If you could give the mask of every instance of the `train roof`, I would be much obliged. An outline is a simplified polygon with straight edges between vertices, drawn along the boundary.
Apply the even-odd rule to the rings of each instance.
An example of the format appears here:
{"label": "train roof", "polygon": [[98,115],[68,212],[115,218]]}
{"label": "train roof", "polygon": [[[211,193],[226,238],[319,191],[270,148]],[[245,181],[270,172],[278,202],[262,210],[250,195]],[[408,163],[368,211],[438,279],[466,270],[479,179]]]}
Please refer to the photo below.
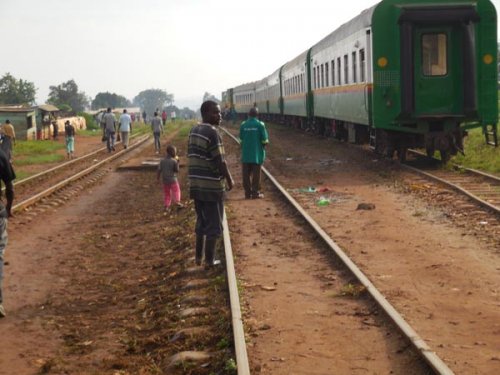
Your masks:
{"label": "train roof", "polygon": [[308,48],[307,50],[303,52],[299,55],[293,59],[289,61],[283,66],[283,70],[286,70],[297,65],[299,65],[303,66],[303,65],[307,58],[307,54],[309,50]]}
{"label": "train roof", "polygon": [[370,27],[372,23],[372,17],[376,7],[381,3],[379,1],[378,3],[369,8],[362,11],[359,15],[347,22],[342,25],[335,30],[313,46],[312,49],[322,49],[326,46],[330,46],[331,44],[342,40],[351,35],[357,31]]}
{"label": "train roof", "polygon": [[251,89],[255,89],[255,86],[258,81],[254,81],[252,82],[246,83],[235,87],[233,88],[233,92],[237,92],[244,91]]}

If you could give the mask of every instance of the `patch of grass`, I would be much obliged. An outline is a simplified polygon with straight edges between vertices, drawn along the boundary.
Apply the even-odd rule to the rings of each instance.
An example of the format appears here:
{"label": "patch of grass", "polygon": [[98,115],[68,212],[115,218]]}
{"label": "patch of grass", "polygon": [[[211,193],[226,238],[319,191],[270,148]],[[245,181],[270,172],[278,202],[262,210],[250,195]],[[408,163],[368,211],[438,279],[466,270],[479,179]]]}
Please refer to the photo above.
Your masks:
{"label": "patch of grass", "polygon": [[132,134],[137,134],[142,135],[151,132],[151,127],[149,124],[145,124],[140,122],[134,122],[132,125]]}
{"label": "patch of grass", "polygon": [[226,338],[222,338],[217,344],[216,346],[218,350],[221,350],[229,348],[230,344],[228,340]]}
{"label": "patch of grass", "polygon": [[500,174],[500,147],[496,148],[486,144],[481,128],[469,130],[469,136],[465,138],[465,156],[460,154],[452,158],[453,162],[469,168],[477,169],[493,173]]}
{"label": "patch of grass", "polygon": [[236,374],[237,369],[237,365],[234,359],[231,358],[226,361],[224,370],[231,374]]}
{"label": "patch of grass", "polygon": [[59,154],[42,154],[40,155],[30,155],[23,157],[16,158],[14,162],[14,166],[23,166],[37,164],[42,164],[58,162],[64,159],[64,156]]}
{"label": "patch of grass", "polygon": [[165,130],[166,134],[171,134],[177,132],[176,138],[179,138],[186,139],[192,127],[195,123],[195,121],[193,120],[180,120],[178,121],[172,122],[168,122],[165,126]]}
{"label": "patch of grass", "polygon": [[[14,167],[36,164],[54,163],[64,159],[64,156],[56,153],[59,150],[64,149],[64,145],[60,143],[49,140],[45,141],[17,141],[13,151]],[[21,178],[19,174],[17,178]]]}
{"label": "patch of grass", "polygon": [[64,145],[54,141],[50,140],[45,140],[43,141],[17,141],[13,149],[13,154],[16,156],[21,156],[25,154],[46,153],[50,153],[64,148]]}
{"label": "patch of grass", "polygon": [[16,181],[19,181],[29,177],[36,173],[27,172],[20,170],[15,170],[16,176]]}
{"label": "patch of grass", "polygon": [[[78,130],[76,134],[76,137],[98,137],[102,136],[102,131],[99,129],[87,129],[83,130]],[[77,138],[76,141],[78,140]]]}
{"label": "patch of grass", "polygon": [[366,288],[362,285],[361,285],[349,283],[343,286],[338,294],[338,296],[347,297],[357,297],[359,296],[366,291]]}

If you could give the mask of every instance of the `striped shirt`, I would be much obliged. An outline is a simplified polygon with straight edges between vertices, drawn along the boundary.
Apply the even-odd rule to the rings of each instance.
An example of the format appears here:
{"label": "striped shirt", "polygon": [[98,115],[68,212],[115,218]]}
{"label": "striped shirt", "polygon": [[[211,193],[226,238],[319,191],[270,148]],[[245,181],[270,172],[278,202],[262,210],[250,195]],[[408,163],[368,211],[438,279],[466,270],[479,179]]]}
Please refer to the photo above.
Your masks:
{"label": "striped shirt", "polygon": [[222,199],[225,189],[225,181],[218,167],[221,160],[224,160],[224,149],[221,137],[216,128],[209,124],[202,123],[193,127],[189,135],[188,146],[188,158],[189,162],[188,175],[190,186],[190,198],[204,201],[218,201]]}

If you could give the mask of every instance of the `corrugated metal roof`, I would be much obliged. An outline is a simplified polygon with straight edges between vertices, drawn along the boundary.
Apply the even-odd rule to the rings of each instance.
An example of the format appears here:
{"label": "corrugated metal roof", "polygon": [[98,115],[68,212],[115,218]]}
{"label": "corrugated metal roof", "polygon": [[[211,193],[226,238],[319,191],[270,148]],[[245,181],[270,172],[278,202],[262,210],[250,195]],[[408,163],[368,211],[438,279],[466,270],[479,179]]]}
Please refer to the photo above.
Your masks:
{"label": "corrugated metal roof", "polygon": [[56,106],[49,104],[43,104],[45,105],[41,105],[37,107],[43,111],[50,112],[60,111],[59,110]]}
{"label": "corrugated metal roof", "polygon": [[29,107],[11,106],[7,106],[1,107],[0,105],[0,112],[13,113],[24,113],[33,112],[35,108]]}

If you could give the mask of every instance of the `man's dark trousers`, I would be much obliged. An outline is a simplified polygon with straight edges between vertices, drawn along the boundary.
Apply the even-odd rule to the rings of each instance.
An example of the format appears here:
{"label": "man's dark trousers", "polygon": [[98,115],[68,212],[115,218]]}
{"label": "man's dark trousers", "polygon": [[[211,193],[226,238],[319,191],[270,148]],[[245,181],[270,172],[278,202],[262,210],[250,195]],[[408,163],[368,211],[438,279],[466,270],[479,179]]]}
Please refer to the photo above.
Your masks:
{"label": "man's dark trousers", "polygon": [[260,194],[261,174],[261,169],[262,165],[253,163],[242,163],[242,167],[243,185],[245,192],[245,198],[251,198],[256,197]]}

